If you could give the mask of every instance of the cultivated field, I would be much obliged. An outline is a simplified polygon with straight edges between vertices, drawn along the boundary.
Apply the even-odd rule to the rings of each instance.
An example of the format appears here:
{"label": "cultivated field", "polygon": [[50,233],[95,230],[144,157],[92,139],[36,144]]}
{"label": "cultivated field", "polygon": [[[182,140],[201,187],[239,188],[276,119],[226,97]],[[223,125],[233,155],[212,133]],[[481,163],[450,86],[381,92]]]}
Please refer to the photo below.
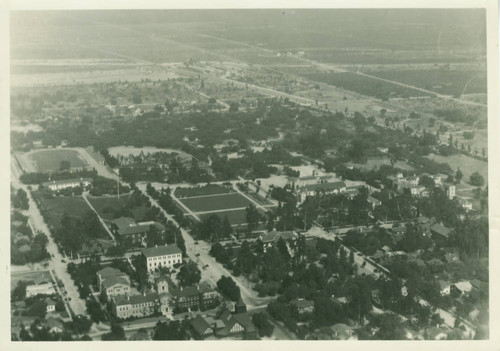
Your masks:
{"label": "cultivated field", "polygon": [[69,161],[72,169],[87,167],[89,165],[80,156],[78,152],[74,150],[54,149],[48,149],[46,150],[37,150],[24,154],[18,154],[18,158],[23,168],[27,172],[45,172],[50,173],[60,171],[61,161]]}

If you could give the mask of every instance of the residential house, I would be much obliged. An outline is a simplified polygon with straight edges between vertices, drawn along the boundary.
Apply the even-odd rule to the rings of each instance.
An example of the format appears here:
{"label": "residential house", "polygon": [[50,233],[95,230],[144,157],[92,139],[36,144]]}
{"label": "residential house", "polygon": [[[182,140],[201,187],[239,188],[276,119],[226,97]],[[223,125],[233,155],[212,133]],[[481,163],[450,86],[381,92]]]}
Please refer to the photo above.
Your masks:
{"label": "residential house", "polygon": [[471,283],[468,281],[460,281],[462,282],[455,283],[455,284],[451,286],[450,293],[456,296],[458,296],[469,293],[472,289],[473,288]]}
{"label": "residential house", "polygon": [[55,306],[56,304],[52,299],[48,298],[46,300],[45,298],[46,306],[46,312],[49,313],[55,311]]}
{"label": "residential house", "polygon": [[58,334],[62,333],[64,329],[64,325],[62,320],[58,318],[51,317],[47,317],[49,318],[46,318],[46,325],[50,334]]}
{"label": "residential house", "polygon": [[436,223],[430,227],[431,235],[432,233],[433,237],[437,238],[441,240],[446,240],[452,231],[452,230],[446,227],[439,223]]}
{"label": "residential house", "polygon": [[450,295],[451,285],[452,284],[443,280],[439,280],[438,282],[441,296],[446,296]]}
{"label": "residential house", "polygon": [[53,191],[57,191],[65,189],[70,188],[80,187],[81,186],[85,188],[90,186],[93,182],[94,181],[90,178],[77,178],[73,179],[59,180],[54,180],[47,182],[42,183],[42,187],[48,188]]}
{"label": "residential house", "polygon": [[357,338],[355,334],[354,328],[343,323],[337,323],[330,327],[330,328],[332,335],[331,335],[333,340],[357,340]]}
{"label": "residential house", "polygon": [[203,281],[198,285],[198,289],[200,294],[200,302],[201,306],[200,307],[204,309],[209,308],[218,304],[220,300],[220,296],[217,290],[207,281]]}
{"label": "residential house", "polygon": [[445,261],[448,263],[459,262],[460,262],[460,259],[458,254],[451,252],[449,252],[443,256]]}
{"label": "residential house", "polygon": [[161,267],[172,268],[176,264],[182,264],[182,252],[177,245],[173,244],[173,245],[155,247],[142,249],[141,252],[146,262],[147,269],[148,273],[153,272]]}
{"label": "residential house", "polygon": [[293,306],[295,306],[297,310],[300,315],[302,314],[311,313],[314,311],[314,301],[308,300],[301,298],[297,299],[294,299],[289,303]]}
{"label": "residential house", "polygon": [[150,316],[159,310],[159,295],[154,291],[153,293],[138,295],[118,295],[111,298],[111,303],[113,312],[118,319],[126,319],[132,317],[137,317],[137,318]]}
{"label": "residential house", "polygon": [[214,334],[214,330],[212,325],[200,314],[198,314],[191,322],[191,326],[196,335],[200,338],[203,338]]}
{"label": "residential house", "polygon": [[372,209],[375,209],[375,207],[379,206],[383,203],[381,201],[375,198],[370,195],[369,194],[367,200],[370,205],[371,205]]}
{"label": "residential house", "polygon": [[195,287],[186,287],[184,288],[176,289],[172,289],[170,292],[172,304],[173,308],[182,309],[188,309],[199,308],[200,304],[200,295],[199,290]]}
{"label": "residential house", "polygon": [[282,239],[285,241],[290,255],[293,256],[293,248],[289,245],[289,241],[295,241],[298,237],[297,233],[290,231],[279,232],[275,230],[264,234],[259,237],[263,244],[264,253],[266,249],[278,243],[279,240]]}
{"label": "residential house", "polygon": [[251,320],[251,319],[247,313],[238,313],[232,314],[228,311],[225,311],[220,318],[224,324],[224,328],[221,329],[216,332],[216,336],[221,337],[234,337],[239,336],[243,339],[250,340],[257,338],[257,331]]}

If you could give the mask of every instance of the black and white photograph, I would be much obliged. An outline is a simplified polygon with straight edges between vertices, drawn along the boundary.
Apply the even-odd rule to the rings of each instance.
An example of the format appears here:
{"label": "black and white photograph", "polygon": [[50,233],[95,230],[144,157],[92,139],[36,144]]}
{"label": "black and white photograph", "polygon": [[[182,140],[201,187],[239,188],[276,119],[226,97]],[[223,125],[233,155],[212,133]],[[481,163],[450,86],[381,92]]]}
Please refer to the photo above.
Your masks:
{"label": "black and white photograph", "polygon": [[28,344],[31,350],[45,342],[113,341],[149,341],[148,346],[153,341],[234,341],[231,348],[240,347],[242,341],[310,341],[330,341],[329,348],[350,341],[460,341],[479,351],[479,342],[494,341],[490,295],[498,292],[498,270],[494,270],[493,232],[498,237],[498,170],[498,91],[498,34],[496,1],[479,1],[477,7],[418,7],[418,1],[410,8],[237,7],[197,8],[140,8],[89,9],[81,8],[13,8],[8,11],[8,79],[5,120],[4,227],[4,315],[8,349]]}

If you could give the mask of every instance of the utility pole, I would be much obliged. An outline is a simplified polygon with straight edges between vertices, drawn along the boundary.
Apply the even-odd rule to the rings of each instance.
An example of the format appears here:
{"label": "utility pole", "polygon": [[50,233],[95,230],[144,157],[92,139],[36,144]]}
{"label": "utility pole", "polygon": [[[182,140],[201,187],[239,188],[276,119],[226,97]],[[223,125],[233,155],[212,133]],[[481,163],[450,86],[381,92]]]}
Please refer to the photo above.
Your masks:
{"label": "utility pole", "polygon": [[120,198],[119,185],[119,167],[117,170],[117,179],[116,177],[117,183],[117,197]]}

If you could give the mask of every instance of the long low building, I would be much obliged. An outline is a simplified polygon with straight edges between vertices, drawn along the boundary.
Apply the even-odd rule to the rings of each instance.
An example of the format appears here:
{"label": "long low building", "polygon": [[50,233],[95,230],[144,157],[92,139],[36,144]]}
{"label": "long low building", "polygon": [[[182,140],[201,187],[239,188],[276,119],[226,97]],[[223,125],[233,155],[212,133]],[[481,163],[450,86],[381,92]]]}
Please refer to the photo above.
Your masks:
{"label": "long low building", "polygon": [[42,187],[48,188],[53,191],[57,191],[69,188],[73,188],[81,186],[86,187],[92,185],[93,181],[91,178],[76,178],[72,179],[60,180],[55,180],[47,182],[42,183]]}

